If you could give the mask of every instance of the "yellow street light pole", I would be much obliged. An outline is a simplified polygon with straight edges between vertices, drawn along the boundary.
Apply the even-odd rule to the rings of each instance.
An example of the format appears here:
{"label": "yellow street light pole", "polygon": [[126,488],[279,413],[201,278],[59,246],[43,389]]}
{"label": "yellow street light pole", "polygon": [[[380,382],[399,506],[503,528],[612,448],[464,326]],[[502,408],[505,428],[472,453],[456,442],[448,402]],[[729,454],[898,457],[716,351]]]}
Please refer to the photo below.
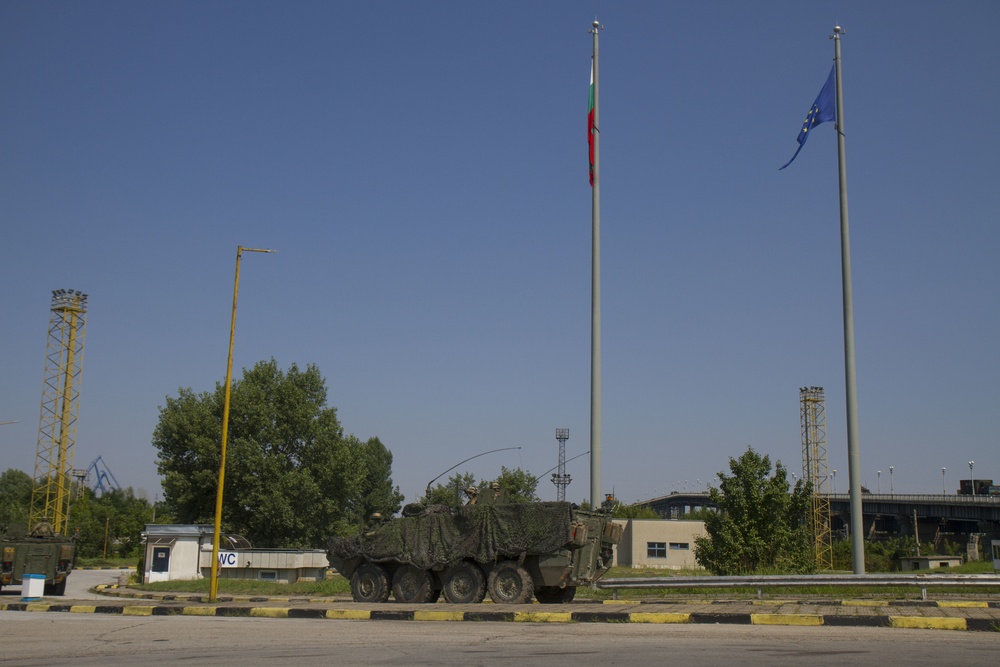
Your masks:
{"label": "yellow street light pole", "polygon": [[219,549],[226,460],[226,453],[232,377],[232,365],[238,294],[241,257],[243,252],[273,253],[278,251],[267,249],[246,248],[238,246],[236,262],[229,348],[225,386],[222,425],[220,463],[214,524],[210,587],[210,601],[216,601],[218,588],[218,557]]}

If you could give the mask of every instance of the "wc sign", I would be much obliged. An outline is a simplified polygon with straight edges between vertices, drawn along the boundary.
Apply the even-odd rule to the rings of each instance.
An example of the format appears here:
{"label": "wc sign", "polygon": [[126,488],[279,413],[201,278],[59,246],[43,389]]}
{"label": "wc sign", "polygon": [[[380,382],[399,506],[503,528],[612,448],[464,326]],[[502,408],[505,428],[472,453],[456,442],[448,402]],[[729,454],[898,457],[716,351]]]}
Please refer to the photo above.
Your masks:
{"label": "wc sign", "polygon": [[238,567],[238,558],[239,554],[236,552],[226,552],[220,551],[218,554],[218,566],[221,568],[229,568]]}

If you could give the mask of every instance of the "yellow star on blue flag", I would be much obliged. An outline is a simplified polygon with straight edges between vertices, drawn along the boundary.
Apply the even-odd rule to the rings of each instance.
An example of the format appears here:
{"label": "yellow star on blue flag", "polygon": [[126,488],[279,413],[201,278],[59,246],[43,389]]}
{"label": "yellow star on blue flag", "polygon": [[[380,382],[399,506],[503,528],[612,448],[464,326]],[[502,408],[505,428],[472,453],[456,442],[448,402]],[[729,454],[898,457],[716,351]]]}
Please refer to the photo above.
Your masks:
{"label": "yellow star on blue flag", "polygon": [[835,71],[832,67],[827,80],[807,114],[797,139],[799,146],[792,158],[778,170],[786,168],[795,159],[807,140],[811,129],[824,122],[836,120],[835,93]]}

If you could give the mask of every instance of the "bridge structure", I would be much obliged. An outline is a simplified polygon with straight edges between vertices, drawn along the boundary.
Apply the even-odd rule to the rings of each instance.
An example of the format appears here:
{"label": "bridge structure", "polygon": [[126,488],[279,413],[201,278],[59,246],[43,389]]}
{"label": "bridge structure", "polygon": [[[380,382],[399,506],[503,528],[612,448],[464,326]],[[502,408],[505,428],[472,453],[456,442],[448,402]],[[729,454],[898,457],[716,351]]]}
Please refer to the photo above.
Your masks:
{"label": "bridge structure", "polygon": [[[883,537],[916,536],[922,544],[936,543],[943,538],[966,542],[976,536],[984,536],[988,539],[1000,539],[1000,496],[944,494],[881,494],[863,493],[862,498],[863,524],[867,540]],[[665,519],[681,519],[691,511],[715,508],[707,492],[689,493],[674,492],[668,495],[641,501],[639,505],[650,507]],[[829,494],[832,530],[845,535],[850,525],[850,494]]]}

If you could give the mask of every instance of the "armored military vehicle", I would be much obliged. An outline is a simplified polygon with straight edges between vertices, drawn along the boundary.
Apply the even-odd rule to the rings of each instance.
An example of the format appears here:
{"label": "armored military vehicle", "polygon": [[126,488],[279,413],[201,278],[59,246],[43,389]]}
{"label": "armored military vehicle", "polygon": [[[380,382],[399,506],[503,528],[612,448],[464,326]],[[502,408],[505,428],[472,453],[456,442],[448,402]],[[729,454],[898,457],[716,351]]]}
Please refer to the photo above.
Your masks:
{"label": "armored military vehicle", "polygon": [[448,603],[480,603],[488,592],[493,602],[508,604],[528,603],[534,596],[540,603],[566,603],[572,600],[578,586],[591,584],[604,574],[612,563],[614,545],[621,539],[621,527],[612,523],[609,511],[583,511],[567,502],[506,503],[473,496],[474,501],[456,509],[445,505],[406,505],[401,518],[375,522],[360,534],[349,538],[332,538],[328,545],[329,563],[350,580],[353,599],[359,602],[387,602],[390,592],[398,603],[434,603],[442,594]]}
{"label": "armored military vehicle", "polygon": [[76,552],[74,540],[55,533],[48,522],[40,522],[29,533],[24,525],[9,526],[0,537],[0,586],[21,584],[23,574],[40,574],[45,576],[44,595],[64,595],[67,577],[75,565]]}

